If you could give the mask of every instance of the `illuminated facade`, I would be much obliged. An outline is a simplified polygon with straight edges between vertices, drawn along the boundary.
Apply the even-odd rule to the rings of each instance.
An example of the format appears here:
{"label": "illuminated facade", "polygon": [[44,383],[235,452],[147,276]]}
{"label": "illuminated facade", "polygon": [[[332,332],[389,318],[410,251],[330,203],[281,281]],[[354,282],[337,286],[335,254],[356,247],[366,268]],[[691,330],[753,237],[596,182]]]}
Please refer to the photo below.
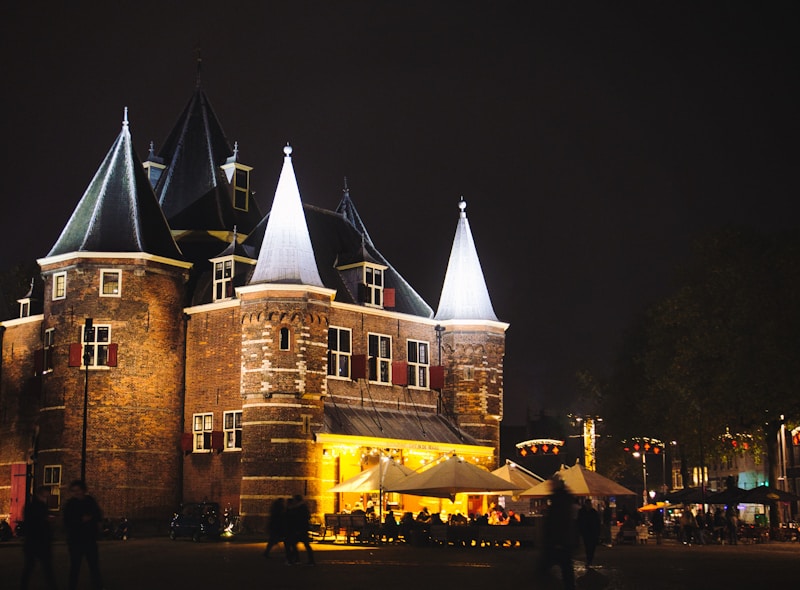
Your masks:
{"label": "illuminated facade", "polygon": [[[43,290],[21,299],[21,318],[2,322],[0,370],[0,514],[17,515],[32,483],[50,485],[53,508],[58,506],[60,493],[85,463],[87,480],[111,517],[166,518],[181,500],[215,500],[238,511],[253,526],[262,526],[273,498],[304,494],[317,514],[336,510],[360,498],[327,490],[388,455],[414,469],[455,452],[490,469],[497,467],[503,390],[503,364],[506,324],[496,319],[462,201],[437,313],[432,310],[375,247],[346,188],[336,211],[324,210],[304,203],[297,184],[291,147],[284,148],[283,166],[270,212],[262,216],[249,188],[252,168],[239,161],[237,144],[232,150],[200,85],[161,150],[141,163],[133,148],[126,114],[123,129],[51,251],[41,259]],[[390,495],[388,501],[413,510],[423,499]]]}

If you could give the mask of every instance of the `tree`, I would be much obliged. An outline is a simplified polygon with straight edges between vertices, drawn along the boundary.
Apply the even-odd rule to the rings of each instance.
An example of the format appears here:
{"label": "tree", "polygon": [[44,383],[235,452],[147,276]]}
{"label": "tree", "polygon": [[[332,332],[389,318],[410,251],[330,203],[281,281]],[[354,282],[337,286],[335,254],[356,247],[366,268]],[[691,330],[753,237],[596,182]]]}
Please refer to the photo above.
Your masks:
{"label": "tree", "polygon": [[614,370],[601,388],[608,428],[621,436],[646,435],[677,442],[684,462],[699,464],[724,451],[718,440],[727,431],[752,435],[767,450],[771,481],[777,473],[777,430],[782,413],[795,423],[800,417],[800,339],[800,232],[764,236],[754,231],[727,229],[699,240],[686,266],[681,271],[674,292],[650,308],[631,329]]}

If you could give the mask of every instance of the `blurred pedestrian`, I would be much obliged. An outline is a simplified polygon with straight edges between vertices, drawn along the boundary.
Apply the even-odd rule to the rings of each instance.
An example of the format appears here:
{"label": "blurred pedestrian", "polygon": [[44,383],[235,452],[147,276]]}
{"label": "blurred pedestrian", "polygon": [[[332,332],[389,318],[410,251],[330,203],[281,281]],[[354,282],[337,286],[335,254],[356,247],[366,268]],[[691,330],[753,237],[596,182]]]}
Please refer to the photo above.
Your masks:
{"label": "blurred pedestrian", "polygon": [[287,563],[291,562],[290,548],[286,538],[287,518],[287,506],[285,498],[278,498],[273,501],[271,505],[268,526],[268,541],[263,556],[268,559],[273,546],[283,542]]}
{"label": "blurred pedestrian", "polygon": [[87,486],[83,480],[75,480],[70,483],[69,490],[72,496],[65,504],[63,511],[64,524],[67,536],[67,544],[70,561],[68,590],[77,590],[79,574],[82,562],[85,558],[91,577],[91,583],[93,590],[102,590],[103,586],[99,566],[99,555],[97,541],[98,534],[103,520],[101,509],[93,497],[87,494]]}
{"label": "blurred pedestrian", "polygon": [[578,512],[577,521],[577,527],[584,544],[587,568],[591,568],[600,536],[600,518],[598,512],[592,505],[591,500],[586,498]]}
{"label": "blurred pedestrian", "polygon": [[653,529],[656,539],[656,544],[660,545],[662,543],[663,533],[665,526],[665,522],[663,509],[659,508],[653,512]]}
{"label": "blurred pedestrian", "polygon": [[299,560],[299,554],[297,548],[297,544],[302,544],[305,548],[308,565],[314,565],[315,563],[313,551],[310,544],[309,532],[311,515],[310,510],[300,494],[294,496],[287,508],[287,540],[290,546],[289,555],[291,562],[295,565]]}
{"label": "blurred pedestrian", "polygon": [[57,588],[52,563],[52,540],[51,517],[47,503],[50,493],[49,488],[42,486],[38,486],[34,495],[27,502],[24,509],[24,516],[25,530],[23,547],[24,561],[21,584],[22,590],[26,590],[37,560],[41,562],[47,588],[53,590]]}
{"label": "blurred pedestrian", "polygon": [[561,479],[557,477],[552,480],[553,484],[553,492],[550,497],[550,502],[545,514],[543,528],[543,548],[539,570],[541,574],[548,575],[553,566],[558,566],[561,572],[562,580],[565,590],[575,590],[575,581],[573,561],[573,552],[577,544],[577,533],[576,516],[577,504]]}

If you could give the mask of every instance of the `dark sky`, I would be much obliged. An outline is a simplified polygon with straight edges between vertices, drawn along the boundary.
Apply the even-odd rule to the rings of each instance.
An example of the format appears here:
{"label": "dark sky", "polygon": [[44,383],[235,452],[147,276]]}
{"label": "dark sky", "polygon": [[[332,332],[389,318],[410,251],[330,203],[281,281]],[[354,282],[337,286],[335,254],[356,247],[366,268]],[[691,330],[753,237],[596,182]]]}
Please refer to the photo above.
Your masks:
{"label": "dark sky", "polygon": [[340,200],[343,177],[348,176],[352,197],[377,247],[436,309],[462,194],[497,315],[507,323],[506,423],[519,423],[526,409],[556,409],[575,396],[577,369],[603,373],[633,315],[668,290],[673,269],[686,256],[692,237],[725,224],[747,224],[769,231],[797,226],[798,61],[796,24],[791,3],[557,2],[413,2],[396,0],[352,2],[13,2],[4,8],[1,30],[3,172],[0,187],[0,269],[46,255],[120,129],[124,106],[129,107],[132,136],[141,157],[152,139],[158,149],[194,90],[197,46],[202,50],[202,83],[230,141],[239,141],[242,161],[255,167],[252,178],[262,209],[270,207],[286,142],[290,141],[302,199],[332,209]]}

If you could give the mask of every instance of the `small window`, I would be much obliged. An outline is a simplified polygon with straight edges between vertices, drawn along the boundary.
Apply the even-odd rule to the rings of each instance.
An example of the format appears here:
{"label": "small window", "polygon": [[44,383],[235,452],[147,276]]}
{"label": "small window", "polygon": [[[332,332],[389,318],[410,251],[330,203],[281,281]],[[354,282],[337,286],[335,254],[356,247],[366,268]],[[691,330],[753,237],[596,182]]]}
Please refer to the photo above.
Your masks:
{"label": "small window", "polygon": [[109,346],[111,342],[110,337],[111,329],[110,325],[99,325],[95,324],[87,329],[86,325],[82,326],[81,333],[83,347],[82,352],[82,358],[83,366],[86,366],[88,359],[88,366],[108,366],[108,356]]}
{"label": "small window", "polygon": [[470,366],[465,366],[467,367],[463,367],[463,379],[466,380],[474,380],[474,367]]}
{"label": "small window", "polygon": [[213,413],[193,414],[193,426],[194,452],[211,452],[211,441],[213,425]]}
{"label": "small window", "polygon": [[408,345],[407,349],[408,355],[408,383],[409,387],[428,388],[429,378],[429,343],[420,341],[408,340]]}
{"label": "small window", "polygon": [[101,270],[101,276],[100,280],[101,284],[100,297],[120,297],[121,293],[121,270]]}
{"label": "small window", "polygon": [[48,487],[50,491],[50,495],[48,499],[48,508],[52,510],[56,510],[60,509],[60,489],[62,473],[61,465],[45,465],[43,475],[43,485]]}
{"label": "small window", "polygon": [[67,272],[61,272],[53,275],[53,300],[58,300],[66,298],[66,284]]}
{"label": "small window", "polygon": [[391,344],[391,337],[378,334],[368,334],[368,341],[369,365],[369,380],[373,382],[387,384],[391,383],[391,363],[392,359]]}
{"label": "small window", "polygon": [[302,425],[302,434],[311,434],[311,415],[305,414],[301,415]]}
{"label": "small window", "polygon": [[287,351],[285,350],[290,350],[290,329],[285,327],[280,328],[280,333],[279,340],[280,350]]}
{"label": "small window", "polygon": [[224,424],[223,426],[226,451],[241,450],[242,446],[242,410],[237,411],[226,411],[223,416]]}
{"label": "small window", "polygon": [[346,328],[332,327],[328,329],[328,375],[343,378],[350,378],[351,372],[352,334],[351,330]]}
{"label": "small window", "polygon": [[24,299],[20,301],[20,308],[19,317],[21,318],[30,317],[30,299]]}
{"label": "small window", "polygon": [[48,372],[53,370],[53,349],[55,345],[55,328],[50,328],[45,330],[43,337],[43,371]]}
{"label": "small window", "polygon": [[232,281],[234,265],[232,257],[231,259],[222,260],[214,263],[214,301],[229,298],[233,296],[233,288]]}

